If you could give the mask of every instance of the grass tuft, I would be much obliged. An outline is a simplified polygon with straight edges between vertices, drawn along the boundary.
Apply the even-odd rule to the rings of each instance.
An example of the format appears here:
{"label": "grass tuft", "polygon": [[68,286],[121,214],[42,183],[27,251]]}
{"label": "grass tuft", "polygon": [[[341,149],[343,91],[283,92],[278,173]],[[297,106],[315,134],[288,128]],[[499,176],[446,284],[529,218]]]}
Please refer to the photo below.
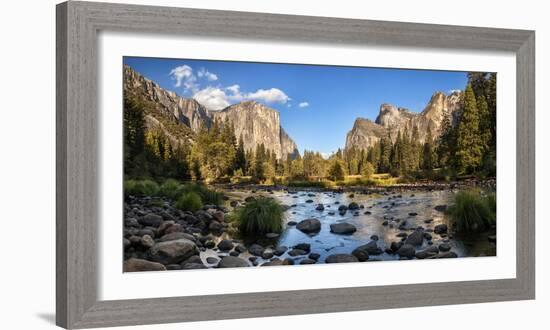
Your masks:
{"label": "grass tuft", "polygon": [[162,196],[167,197],[174,200],[177,199],[178,196],[181,191],[182,187],[182,184],[176,180],[172,179],[167,179],[167,180],[163,182],[159,189],[159,195]]}
{"label": "grass tuft", "polygon": [[454,198],[454,203],[449,207],[448,212],[456,224],[456,228],[457,232],[479,232],[489,228],[496,220],[495,210],[496,212],[496,199],[493,193],[485,196],[478,191],[474,190],[459,191]]}
{"label": "grass tuft", "polygon": [[188,192],[183,194],[182,194],[176,202],[175,207],[181,210],[186,211],[190,211],[194,212],[202,208],[203,204],[201,198],[197,193],[193,192]]}
{"label": "grass tuft", "polygon": [[281,205],[275,200],[271,198],[262,197],[250,202],[243,207],[236,210],[232,217],[237,224],[238,224],[239,230],[243,235],[273,233],[280,233],[282,230],[282,224],[284,217],[284,211]]}
{"label": "grass tuft", "polygon": [[124,192],[126,196],[130,195],[135,196],[156,196],[159,190],[159,187],[157,183],[151,180],[126,180],[124,183]]}

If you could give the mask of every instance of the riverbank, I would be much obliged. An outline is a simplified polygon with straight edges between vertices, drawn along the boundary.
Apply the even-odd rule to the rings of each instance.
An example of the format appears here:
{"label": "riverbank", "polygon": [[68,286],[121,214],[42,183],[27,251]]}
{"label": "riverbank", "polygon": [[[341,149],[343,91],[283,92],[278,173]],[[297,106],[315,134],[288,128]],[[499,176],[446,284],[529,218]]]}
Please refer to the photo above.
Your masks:
{"label": "riverbank", "polygon": [[354,185],[335,186],[329,187],[311,186],[298,186],[279,184],[274,184],[270,185],[266,184],[242,183],[215,183],[211,185],[219,189],[231,191],[236,190],[263,191],[267,192],[280,190],[291,191],[306,191],[329,192],[350,192],[373,193],[384,191],[392,192],[407,191],[423,191],[444,190],[477,188],[484,189],[496,190],[496,178],[483,179],[469,178],[468,179],[452,181],[438,181],[424,180],[411,183],[397,183],[389,185],[376,186]]}
{"label": "riverbank", "polygon": [[[426,186],[411,188],[406,187],[378,188],[364,188],[353,191],[319,191],[286,189],[278,187],[247,186],[246,189],[224,188],[225,202],[222,206],[207,205],[195,212],[177,210],[169,198],[129,197],[125,200],[124,245],[125,271],[167,270],[309,264],[320,263],[462,257],[496,255],[495,234],[496,229],[472,236],[461,237],[454,232],[453,225],[445,215],[445,211],[456,186],[452,189],[431,189]],[[280,234],[270,233],[261,237],[241,239],[230,215],[233,209],[263,195],[277,199],[286,209],[283,230]]]}

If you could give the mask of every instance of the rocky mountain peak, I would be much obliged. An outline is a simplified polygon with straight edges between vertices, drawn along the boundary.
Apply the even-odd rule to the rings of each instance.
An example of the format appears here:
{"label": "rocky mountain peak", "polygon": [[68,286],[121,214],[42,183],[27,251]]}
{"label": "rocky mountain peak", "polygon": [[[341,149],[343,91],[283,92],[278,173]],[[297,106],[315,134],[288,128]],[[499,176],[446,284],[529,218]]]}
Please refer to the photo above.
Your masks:
{"label": "rocky mountain peak", "polygon": [[461,105],[462,95],[462,91],[454,91],[448,95],[439,91],[434,93],[421,113],[414,113],[405,108],[401,108],[390,104],[385,103],[380,106],[379,113],[374,123],[368,119],[358,118],[355,122],[352,130],[348,133],[346,141],[346,148],[355,147],[365,149],[373,145],[385,134],[389,133],[393,140],[395,139],[399,131],[403,132],[405,128],[411,133],[415,127],[418,129],[420,142],[424,142],[427,134],[428,127],[430,128],[434,137],[439,136],[441,123],[445,115],[450,115],[455,118]]}
{"label": "rocky mountain peak", "polygon": [[[227,119],[233,123],[237,139],[242,135],[246,149],[254,150],[258,144],[263,143],[266,148],[275,152],[276,156],[281,159],[285,159],[290,154],[292,158],[298,155],[298,150],[296,144],[282,128],[280,122],[280,116],[279,112],[253,100],[245,101],[227,107],[219,111],[209,111],[195,99],[179,97],[175,92],[164,90],[156,83],[144,77],[129,66],[124,65],[124,93],[132,93],[152,102],[162,113],[180,124],[190,128],[196,133],[203,125],[210,127],[215,119],[223,123]],[[150,128],[162,128],[167,135],[171,135],[168,128],[160,125],[158,120],[149,114],[146,120]]]}
{"label": "rocky mountain peak", "polygon": [[280,113],[275,110],[255,101],[245,101],[240,103],[232,105],[220,111],[211,112],[212,118],[221,122],[228,120],[232,122],[234,126],[237,138],[243,137],[245,149],[250,150],[254,150],[258,144],[263,144],[268,149],[274,151],[278,159],[286,159],[287,155],[294,157],[298,154],[298,149],[294,142],[282,128],[280,122]]}

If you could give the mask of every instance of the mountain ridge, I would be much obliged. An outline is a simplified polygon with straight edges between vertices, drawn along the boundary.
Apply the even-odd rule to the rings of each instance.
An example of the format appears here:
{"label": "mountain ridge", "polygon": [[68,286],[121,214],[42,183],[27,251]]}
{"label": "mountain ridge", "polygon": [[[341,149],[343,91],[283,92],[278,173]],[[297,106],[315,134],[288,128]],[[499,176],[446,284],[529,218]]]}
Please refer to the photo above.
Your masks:
{"label": "mountain ridge", "polygon": [[459,110],[461,106],[462,98],[462,92],[454,91],[448,95],[439,91],[435,91],[424,108],[420,113],[415,113],[403,107],[397,107],[388,103],[381,104],[378,115],[374,121],[360,117],[356,119],[352,128],[346,135],[346,142],[345,149],[366,149],[374,145],[384,136],[389,135],[393,141],[399,132],[403,132],[406,128],[411,135],[414,128],[418,128],[419,142],[423,143],[426,139],[428,128],[430,128],[433,138],[438,137],[441,133],[441,124],[446,113],[451,116],[452,124],[456,123]]}
{"label": "mountain ridge", "polygon": [[[261,142],[268,149],[275,152],[278,159],[285,159],[289,155],[293,158],[300,154],[296,145],[292,139],[283,129],[280,123],[280,112],[255,101],[245,101],[231,105],[219,111],[211,111],[207,109],[195,99],[178,96],[175,92],[166,90],[153,81],[140,74],[128,65],[124,65],[124,93],[137,95],[152,103],[158,111],[155,115],[147,114],[145,120],[148,129],[161,129],[172,141],[176,140],[172,131],[157,118],[159,114],[170,117],[176,122],[191,129],[194,133],[198,133],[202,126],[211,127],[215,119],[219,120],[222,125],[227,118],[234,124],[236,139],[242,136],[246,150],[254,150]],[[187,142],[180,139],[178,142]]]}

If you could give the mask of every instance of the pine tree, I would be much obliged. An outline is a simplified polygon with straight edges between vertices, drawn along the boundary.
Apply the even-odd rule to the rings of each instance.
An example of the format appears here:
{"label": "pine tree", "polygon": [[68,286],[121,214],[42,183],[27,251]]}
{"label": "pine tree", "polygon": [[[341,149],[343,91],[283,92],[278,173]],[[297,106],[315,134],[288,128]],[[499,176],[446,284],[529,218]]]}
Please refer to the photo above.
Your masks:
{"label": "pine tree", "polygon": [[253,170],[253,176],[256,181],[260,181],[260,182],[265,180],[264,171],[264,167],[263,163],[265,162],[266,158],[265,147],[263,143],[262,144],[258,144],[256,147],[254,163]]}
{"label": "pine tree", "polygon": [[441,133],[438,139],[437,146],[437,150],[438,162],[440,166],[445,167],[452,165],[451,162],[451,156],[454,155],[454,132],[453,127],[451,123],[451,116],[447,110],[443,114],[443,118],[440,129]]}
{"label": "pine tree", "polygon": [[497,82],[497,74],[492,72],[489,76],[489,79],[487,83],[487,92],[486,96],[489,113],[490,118],[491,136],[491,147],[492,151],[496,153],[496,129],[497,125],[496,118],[497,96],[496,94]]}
{"label": "pine tree", "polygon": [[344,167],[341,160],[335,157],[332,161],[328,171],[329,178],[334,181],[341,180],[343,180],[345,176]]}
{"label": "pine tree", "polygon": [[479,131],[484,151],[489,153],[491,145],[491,120],[487,102],[484,95],[480,95],[482,96],[477,97],[476,104],[477,104],[479,119]]}
{"label": "pine tree", "polygon": [[411,170],[414,170],[413,171],[418,169],[421,163],[420,162],[421,158],[422,146],[420,142],[419,131],[417,126],[415,125],[413,128],[411,140]]}
{"label": "pine tree", "polygon": [[382,172],[380,173],[388,172],[390,168],[390,159],[392,147],[391,136],[390,138],[389,132],[387,137],[383,137],[380,141],[380,151],[379,172]]}
{"label": "pine tree", "polygon": [[483,148],[479,130],[479,116],[474,92],[471,85],[468,85],[465,92],[464,101],[464,106],[460,122],[458,126],[456,146],[456,152],[457,170],[462,173],[473,173],[478,169],[481,163]]}
{"label": "pine tree", "polygon": [[433,141],[432,132],[430,127],[428,124],[427,134],[425,142],[424,141],[422,160],[423,158],[423,163],[422,168],[425,170],[431,171],[434,167],[433,143]]}
{"label": "pine tree", "polygon": [[244,141],[242,135],[241,135],[239,139],[238,145],[236,150],[235,159],[235,169],[241,169],[242,173],[245,174],[246,172],[247,167],[246,154],[244,146]]}
{"label": "pine tree", "polygon": [[402,136],[401,147],[401,155],[400,168],[403,174],[404,173],[408,173],[411,171],[412,167],[412,148],[410,140],[409,132],[407,127],[406,126],[404,132]]}

